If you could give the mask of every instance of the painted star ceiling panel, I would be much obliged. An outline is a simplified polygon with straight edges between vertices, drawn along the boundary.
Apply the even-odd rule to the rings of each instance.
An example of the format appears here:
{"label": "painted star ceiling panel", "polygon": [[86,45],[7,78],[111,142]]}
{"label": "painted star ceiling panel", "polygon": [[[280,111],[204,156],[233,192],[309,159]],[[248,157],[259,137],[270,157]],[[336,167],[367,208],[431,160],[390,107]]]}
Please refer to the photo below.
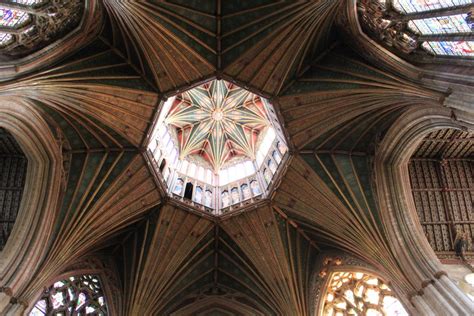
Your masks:
{"label": "painted star ceiling panel", "polygon": [[262,100],[260,97],[231,83],[221,80],[215,80],[187,91],[177,96],[165,120],[166,124],[173,127],[179,142],[181,160],[188,156],[197,156],[208,163],[211,168],[216,172],[226,165],[240,159],[255,160],[257,146],[261,140],[264,131],[271,126]]}

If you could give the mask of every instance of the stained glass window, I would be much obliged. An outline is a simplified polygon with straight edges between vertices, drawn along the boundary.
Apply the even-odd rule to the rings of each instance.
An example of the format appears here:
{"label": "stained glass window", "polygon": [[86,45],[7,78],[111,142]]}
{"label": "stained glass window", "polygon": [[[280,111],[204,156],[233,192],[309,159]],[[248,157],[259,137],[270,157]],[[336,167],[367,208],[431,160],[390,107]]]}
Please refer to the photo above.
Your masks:
{"label": "stained glass window", "polygon": [[271,159],[270,158],[267,162],[267,164],[270,169],[273,175],[276,171],[276,167],[277,167],[275,162]]}
{"label": "stained glass window", "polygon": [[437,55],[442,55],[463,56],[474,56],[474,41],[439,41],[441,42],[433,41],[429,41],[422,44],[425,49],[430,52]]}
{"label": "stained glass window", "polygon": [[230,201],[229,194],[227,190],[226,190],[224,191],[223,191],[221,195],[222,207],[224,207],[224,208],[229,206],[230,205]]}
{"label": "stained glass window", "polygon": [[91,275],[85,275],[77,277],[71,277],[54,283],[50,288],[45,291],[40,299],[35,305],[29,314],[31,316],[58,315],[84,315],[88,314],[95,315],[107,315],[107,308],[100,280],[97,276]]}
{"label": "stained glass window", "polygon": [[468,33],[473,32],[474,28],[474,22],[471,22],[469,14],[459,14],[457,15],[445,16],[429,18],[423,19],[413,20],[408,23],[408,27],[413,31],[420,34],[427,35],[441,34],[462,33]]}
{"label": "stained glass window", "polygon": [[287,148],[283,142],[278,141],[277,143],[277,147],[281,155],[284,155],[286,153],[287,149]]}
{"label": "stained glass window", "polygon": [[195,191],[193,200],[198,203],[202,203],[202,188],[199,186],[197,186]]}
{"label": "stained glass window", "polygon": [[261,194],[260,188],[258,182],[256,180],[252,180],[250,184],[252,192],[254,196],[257,196]]}
{"label": "stained glass window", "polygon": [[13,35],[6,33],[0,32],[0,47],[6,46],[6,45],[10,44],[13,40]]}
{"label": "stained glass window", "polygon": [[[470,38],[474,32],[474,19],[472,9],[468,4],[474,4],[473,0],[406,0],[392,1],[392,6],[387,6],[384,0],[359,0],[358,10],[363,27],[370,35],[374,36],[388,46],[404,54],[410,54],[417,52],[424,54],[428,53],[434,55],[468,57],[472,57],[472,42]],[[432,40],[427,41],[425,36],[437,36]],[[416,13],[413,19],[409,19],[411,13]],[[457,10],[452,11],[453,7]]]}
{"label": "stained glass window", "polygon": [[368,274],[357,272],[333,272],[330,278],[324,300],[323,315],[328,316],[359,315],[386,316],[408,316],[408,314],[391,289],[380,279],[374,276]]}
{"label": "stained glass window", "polygon": [[182,179],[178,178],[176,182],[175,189],[174,187],[173,193],[180,195],[181,195],[184,183],[184,181]]}
{"label": "stained glass window", "polygon": [[10,0],[10,2],[19,4],[29,6],[37,6],[46,2],[48,0]]}
{"label": "stained glass window", "polygon": [[235,204],[240,202],[240,198],[238,190],[235,186],[234,188],[231,189],[231,192],[232,204]]}
{"label": "stained glass window", "polygon": [[472,3],[472,0],[393,0],[392,4],[395,9],[403,13],[414,13],[434,10],[452,7],[455,6],[467,5]]}
{"label": "stained glass window", "polygon": [[271,176],[270,172],[266,167],[263,171],[264,178],[266,181],[268,186],[270,184],[272,176]]}
{"label": "stained glass window", "polygon": [[243,198],[243,200],[247,200],[247,199],[251,198],[251,195],[249,187],[247,184],[243,184],[241,187],[242,194]]}
{"label": "stained glass window", "polygon": [[20,27],[23,26],[28,23],[31,19],[30,15],[24,11],[0,7],[0,27],[15,29]]}
{"label": "stained glass window", "polygon": [[208,207],[212,207],[212,191],[208,190],[206,190],[205,195],[205,206]]}

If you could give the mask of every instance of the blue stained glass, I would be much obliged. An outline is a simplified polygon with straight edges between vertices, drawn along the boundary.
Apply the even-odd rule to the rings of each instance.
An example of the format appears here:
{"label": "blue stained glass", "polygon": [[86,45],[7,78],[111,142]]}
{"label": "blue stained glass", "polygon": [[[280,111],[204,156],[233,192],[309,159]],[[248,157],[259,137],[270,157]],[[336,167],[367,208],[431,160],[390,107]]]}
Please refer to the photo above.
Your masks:
{"label": "blue stained glass", "polygon": [[30,6],[34,6],[45,2],[47,0],[11,0],[11,2],[20,4]]}
{"label": "blue stained glass", "polygon": [[459,15],[446,16],[429,18],[425,19],[413,20],[408,23],[409,28],[416,33],[427,35],[442,34],[465,33],[469,33],[473,32],[474,28],[474,22],[472,22],[470,18],[470,14],[457,14]]}
{"label": "blue stained glass", "polygon": [[436,55],[461,56],[470,57],[474,57],[474,41],[429,41],[422,44],[423,48],[432,53]]}
{"label": "blue stained glass", "polygon": [[0,26],[3,27],[12,28],[16,28],[22,26],[27,23],[30,19],[30,18],[29,14],[23,11],[5,8],[0,7]]}
{"label": "blue stained glass", "polygon": [[472,4],[472,0],[393,0],[392,3],[394,8],[399,11],[403,13],[414,13],[434,10],[439,9],[452,7],[456,6]]}

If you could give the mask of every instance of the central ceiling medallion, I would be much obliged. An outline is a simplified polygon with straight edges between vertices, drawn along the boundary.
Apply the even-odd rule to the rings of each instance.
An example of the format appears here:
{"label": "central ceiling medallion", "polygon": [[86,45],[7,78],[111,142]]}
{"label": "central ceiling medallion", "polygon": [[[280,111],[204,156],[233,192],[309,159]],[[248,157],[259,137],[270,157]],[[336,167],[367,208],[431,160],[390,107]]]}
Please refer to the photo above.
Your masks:
{"label": "central ceiling medallion", "polygon": [[223,119],[224,115],[223,111],[219,109],[217,109],[212,112],[212,119],[215,121],[221,121]]}
{"label": "central ceiling medallion", "polygon": [[275,110],[268,100],[225,80],[213,80],[173,96],[161,105],[160,113],[151,136],[147,155],[167,193],[177,200],[215,215],[219,215],[240,208],[267,197],[280,171],[282,163],[287,160],[287,145]]}

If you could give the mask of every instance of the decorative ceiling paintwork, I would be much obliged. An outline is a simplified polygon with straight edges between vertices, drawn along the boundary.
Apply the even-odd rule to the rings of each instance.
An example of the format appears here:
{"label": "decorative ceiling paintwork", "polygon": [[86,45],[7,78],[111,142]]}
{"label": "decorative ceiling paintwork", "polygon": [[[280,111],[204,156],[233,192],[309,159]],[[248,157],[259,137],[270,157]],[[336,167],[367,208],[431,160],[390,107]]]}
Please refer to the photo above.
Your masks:
{"label": "decorative ceiling paintwork", "polygon": [[436,105],[443,98],[442,94],[422,87],[364,63],[361,59],[345,49],[337,48],[321,60],[318,64],[313,66],[279,97],[277,101],[285,121],[287,130],[295,145],[300,148],[324,133],[338,126],[345,126],[345,122],[350,122],[349,117],[354,118],[365,113],[369,114],[379,110],[385,110],[390,111],[402,108],[407,108],[415,104],[429,104]]}
{"label": "decorative ceiling paintwork", "polygon": [[182,93],[177,96],[170,110],[165,119],[165,124],[175,127],[180,149],[179,153],[180,159],[184,159],[190,155],[198,155],[208,162],[216,174],[225,164],[238,159],[255,160],[257,150],[266,129],[271,126],[263,101],[256,95],[231,83],[221,80],[214,80]]}
{"label": "decorative ceiling paintwork", "polygon": [[[387,131],[406,111],[419,108],[440,109],[447,95],[421,84],[422,73],[413,68],[401,70],[405,76],[380,68],[354,53],[345,36],[357,27],[349,24],[347,30],[333,27],[345,1],[320,0],[316,1],[155,1],[126,2],[114,0],[103,0],[105,25],[93,42],[85,41],[98,28],[89,28],[77,45],[69,43],[64,50],[68,57],[45,69],[46,61],[29,74],[20,71],[14,81],[9,71],[0,84],[0,102],[15,102],[35,112],[37,122],[46,122],[49,128],[43,133],[55,135],[58,157],[50,163],[61,170],[61,188],[57,195],[57,206],[48,218],[37,219],[55,223],[50,230],[40,232],[45,241],[35,250],[40,258],[33,266],[31,280],[18,272],[0,273],[1,296],[29,307],[51,280],[69,271],[77,271],[77,263],[91,257],[103,263],[98,268],[112,273],[118,281],[113,293],[111,307],[120,315],[165,315],[214,312],[265,315],[310,315],[313,307],[311,276],[315,274],[313,263],[326,249],[343,250],[375,267],[405,299],[411,309],[410,296],[421,291],[427,275],[415,269],[402,270],[397,249],[392,246],[382,214],[384,210],[374,183],[374,158]],[[231,79],[243,87],[270,97],[288,138],[289,163],[285,174],[275,185],[274,193],[254,209],[217,218],[196,213],[191,206],[178,204],[165,195],[150,170],[145,151],[161,101],[179,93],[185,101],[197,96],[185,91],[212,78]],[[182,103],[170,117],[179,128],[197,121],[196,113],[208,119],[215,105],[180,116],[186,108]],[[232,133],[238,154],[248,156],[254,153],[257,135],[241,137]],[[264,124],[263,115],[253,106],[245,114],[253,129],[260,130]],[[225,164],[229,157],[215,149],[210,160],[216,167]],[[202,147],[205,127],[193,143],[182,147],[192,153]],[[209,92],[201,87],[199,99],[209,99]],[[225,120],[224,114],[214,114],[214,119]],[[237,97],[246,98],[251,94],[247,92]]]}

